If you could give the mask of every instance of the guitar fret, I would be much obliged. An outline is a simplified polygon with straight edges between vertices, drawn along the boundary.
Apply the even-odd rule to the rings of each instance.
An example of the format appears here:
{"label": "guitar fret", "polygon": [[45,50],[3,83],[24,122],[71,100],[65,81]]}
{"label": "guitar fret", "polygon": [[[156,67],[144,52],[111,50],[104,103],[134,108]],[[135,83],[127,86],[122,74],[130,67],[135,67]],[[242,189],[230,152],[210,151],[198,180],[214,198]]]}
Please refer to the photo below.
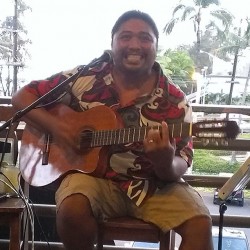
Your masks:
{"label": "guitar fret", "polygon": [[128,129],[124,128],[123,141],[123,143],[126,143],[127,141],[127,130]]}
{"label": "guitar fret", "polygon": [[97,146],[101,143],[102,137],[102,131],[100,131],[98,132],[98,136],[99,138],[97,140],[97,145],[95,146]]}
{"label": "guitar fret", "polygon": [[113,144],[115,144],[116,140],[116,129],[113,133],[114,135],[113,140]]}
{"label": "guitar fret", "polygon": [[101,143],[102,137],[102,131],[99,131],[98,133],[98,137],[96,146],[97,146]]}
{"label": "guitar fret", "polygon": [[123,143],[124,143],[124,129],[121,129],[121,138],[120,142]]}
{"label": "guitar fret", "polygon": [[116,140],[116,144],[119,144],[120,140],[120,129],[118,130],[116,130],[116,135],[117,133]]}
{"label": "guitar fret", "polygon": [[109,144],[110,145],[114,144],[115,135],[115,131],[111,131],[110,133]]}
{"label": "guitar fret", "polygon": [[125,137],[124,143],[128,143],[129,139],[129,134],[130,130],[131,129],[127,128],[125,130],[125,135],[124,139]]}
{"label": "guitar fret", "polygon": [[116,130],[115,130],[113,131],[112,132],[112,139],[111,143],[114,144],[116,144]]}
{"label": "guitar fret", "polygon": [[132,128],[131,131],[131,136],[132,138],[131,139],[133,143],[135,140],[135,128]]}
{"label": "guitar fret", "polygon": [[[109,131],[107,140],[107,144],[108,146],[108,142],[110,146],[112,142],[112,131]],[[109,136],[109,134],[110,134],[110,135]]]}
{"label": "guitar fret", "polygon": [[101,137],[100,135],[99,145],[106,145],[104,144],[105,140],[105,137],[106,133],[104,131],[100,131],[100,133]]}
{"label": "guitar fret", "polygon": [[99,145],[99,141],[101,137],[101,131],[97,131],[97,135],[96,142],[95,146],[98,146]]}
{"label": "guitar fret", "polygon": [[106,131],[101,131],[101,133],[100,144],[105,145],[106,145],[107,140],[109,131],[104,132]]}
{"label": "guitar fret", "polygon": [[98,146],[101,145],[105,145],[106,144],[106,140],[108,131],[104,132],[106,131],[100,131],[99,136],[100,134],[100,137],[98,141]]}
{"label": "guitar fret", "polygon": [[111,144],[112,135],[112,131],[108,131],[106,140],[106,144],[104,145],[108,145]]}
{"label": "guitar fret", "polygon": [[95,136],[94,141],[94,143],[93,143],[95,147],[97,145],[99,136],[98,137],[98,132],[93,133],[95,134],[94,138]]}
{"label": "guitar fret", "polygon": [[[94,147],[95,145],[95,133],[91,133],[93,134],[91,140],[90,147]],[[81,137],[84,139],[84,136]],[[83,135],[85,134],[83,133],[82,133]]]}
{"label": "guitar fret", "polygon": [[93,135],[92,134],[92,139],[90,145],[92,147],[96,146],[95,145],[96,133],[92,133]]}
{"label": "guitar fret", "polygon": [[112,135],[112,131],[108,131],[107,136],[105,140],[105,145],[109,145],[111,143]]}
{"label": "guitar fret", "polygon": [[120,141],[120,130],[116,130],[116,143],[117,145]]}
{"label": "guitar fret", "polygon": [[119,139],[118,143],[121,143],[122,141],[122,129],[120,129],[119,132]]}
{"label": "guitar fret", "polygon": [[110,145],[111,143],[112,135],[112,131],[108,131],[108,132],[105,139],[105,145]]}
{"label": "guitar fret", "polygon": [[140,141],[140,129],[138,129],[138,138]]}

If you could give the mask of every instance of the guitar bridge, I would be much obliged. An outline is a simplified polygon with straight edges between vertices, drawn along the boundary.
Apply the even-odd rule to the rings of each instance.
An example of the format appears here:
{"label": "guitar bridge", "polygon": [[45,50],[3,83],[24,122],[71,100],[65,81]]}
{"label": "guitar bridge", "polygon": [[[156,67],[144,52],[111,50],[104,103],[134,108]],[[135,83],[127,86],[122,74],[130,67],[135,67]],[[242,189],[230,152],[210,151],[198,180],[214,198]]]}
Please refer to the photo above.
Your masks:
{"label": "guitar bridge", "polygon": [[42,165],[48,165],[48,161],[50,149],[50,141],[51,137],[50,134],[45,134],[44,141],[43,155],[42,158]]}

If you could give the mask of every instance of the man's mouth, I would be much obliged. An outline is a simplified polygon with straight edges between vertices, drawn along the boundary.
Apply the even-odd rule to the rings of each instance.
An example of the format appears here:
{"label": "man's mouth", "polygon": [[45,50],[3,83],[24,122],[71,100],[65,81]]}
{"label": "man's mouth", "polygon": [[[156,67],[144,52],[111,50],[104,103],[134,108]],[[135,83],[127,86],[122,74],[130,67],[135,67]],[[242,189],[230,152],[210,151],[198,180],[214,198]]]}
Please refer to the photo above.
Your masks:
{"label": "man's mouth", "polygon": [[135,64],[133,63],[139,63],[140,62],[142,58],[141,55],[137,55],[131,54],[132,55],[128,55],[127,58],[126,56],[127,62]]}

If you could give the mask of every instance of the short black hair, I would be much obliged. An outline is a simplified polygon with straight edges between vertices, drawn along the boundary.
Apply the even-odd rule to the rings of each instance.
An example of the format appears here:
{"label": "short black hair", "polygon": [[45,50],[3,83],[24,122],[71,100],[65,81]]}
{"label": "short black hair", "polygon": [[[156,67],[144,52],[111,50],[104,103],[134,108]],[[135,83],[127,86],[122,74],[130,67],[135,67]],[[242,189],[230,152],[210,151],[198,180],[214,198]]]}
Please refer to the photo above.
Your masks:
{"label": "short black hair", "polygon": [[142,12],[138,10],[131,10],[122,14],[117,20],[112,29],[111,34],[112,40],[114,36],[114,35],[118,30],[123,23],[131,19],[140,19],[147,23],[152,29],[158,41],[159,37],[159,32],[155,23],[151,16],[149,14]]}

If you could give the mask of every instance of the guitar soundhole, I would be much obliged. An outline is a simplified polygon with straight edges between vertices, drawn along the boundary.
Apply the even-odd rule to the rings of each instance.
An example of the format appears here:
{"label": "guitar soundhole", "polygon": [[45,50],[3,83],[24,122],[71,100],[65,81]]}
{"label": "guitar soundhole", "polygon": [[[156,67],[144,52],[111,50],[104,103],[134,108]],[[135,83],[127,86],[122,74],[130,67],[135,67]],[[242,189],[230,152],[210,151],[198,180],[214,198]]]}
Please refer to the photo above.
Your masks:
{"label": "guitar soundhole", "polygon": [[87,151],[86,150],[91,147],[92,147],[91,142],[92,142],[93,132],[90,130],[85,130],[81,132],[81,136],[80,143],[81,150]]}

